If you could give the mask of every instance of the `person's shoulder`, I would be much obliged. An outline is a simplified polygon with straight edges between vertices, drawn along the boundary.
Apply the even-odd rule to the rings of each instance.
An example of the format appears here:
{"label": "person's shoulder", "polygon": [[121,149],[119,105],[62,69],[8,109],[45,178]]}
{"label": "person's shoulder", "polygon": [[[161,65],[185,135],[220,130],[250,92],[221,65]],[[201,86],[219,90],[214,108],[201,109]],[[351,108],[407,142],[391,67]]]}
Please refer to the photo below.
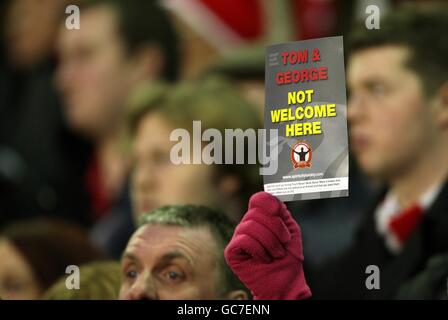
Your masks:
{"label": "person's shoulder", "polygon": [[446,280],[448,276],[448,252],[443,254],[433,256],[428,260],[424,269],[414,277],[405,282],[399,289],[396,296],[397,299],[441,299],[445,300],[448,299],[448,293],[446,289]]}

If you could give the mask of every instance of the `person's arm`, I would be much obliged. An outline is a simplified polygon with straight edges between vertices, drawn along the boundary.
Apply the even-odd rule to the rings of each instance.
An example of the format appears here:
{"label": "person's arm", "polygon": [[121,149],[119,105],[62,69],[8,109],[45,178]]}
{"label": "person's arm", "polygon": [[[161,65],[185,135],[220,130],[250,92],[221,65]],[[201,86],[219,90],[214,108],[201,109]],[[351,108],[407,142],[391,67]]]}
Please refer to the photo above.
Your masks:
{"label": "person's arm", "polygon": [[228,264],[233,271],[252,293],[255,300],[284,300],[305,299],[311,297],[311,292],[306,282],[302,266],[303,258],[302,243],[300,227],[294,220],[284,204],[269,193],[259,192],[251,197],[248,210],[237,227],[231,240],[225,250],[225,257]]}

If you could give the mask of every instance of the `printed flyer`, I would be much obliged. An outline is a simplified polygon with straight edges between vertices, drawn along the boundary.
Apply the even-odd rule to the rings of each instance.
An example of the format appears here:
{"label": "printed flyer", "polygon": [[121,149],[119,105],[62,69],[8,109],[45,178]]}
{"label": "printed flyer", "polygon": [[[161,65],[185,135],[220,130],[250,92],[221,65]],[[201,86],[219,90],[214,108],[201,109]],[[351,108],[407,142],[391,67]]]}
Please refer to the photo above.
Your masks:
{"label": "printed flyer", "polygon": [[[270,145],[267,149],[278,153],[278,171],[271,175],[264,175],[264,190],[284,201],[305,200],[348,196],[348,151],[347,112],[343,44],[343,36],[301,41],[269,46],[266,52],[266,68],[265,81],[266,95],[264,128],[268,130],[276,129],[278,136],[267,140]],[[277,144],[276,148],[272,148],[272,144]]]}

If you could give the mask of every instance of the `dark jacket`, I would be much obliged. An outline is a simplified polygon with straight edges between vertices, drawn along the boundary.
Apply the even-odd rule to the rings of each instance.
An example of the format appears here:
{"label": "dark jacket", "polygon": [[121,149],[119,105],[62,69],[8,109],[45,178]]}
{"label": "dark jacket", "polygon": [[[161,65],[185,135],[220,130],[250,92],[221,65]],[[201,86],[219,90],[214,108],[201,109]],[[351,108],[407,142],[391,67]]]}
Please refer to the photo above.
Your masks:
{"label": "dark jacket", "polygon": [[397,294],[396,299],[405,300],[448,300],[448,252],[447,254],[435,256],[430,259],[425,270],[405,283],[405,284],[400,287]]}
{"label": "dark jacket", "polygon": [[128,242],[135,230],[135,225],[133,219],[130,197],[130,189],[129,182],[127,182],[122,189],[119,196],[108,213],[108,214],[95,223],[90,232],[90,236],[92,243],[98,247],[109,258],[119,260],[121,257],[126,247]]}
{"label": "dark jacket", "polygon": [[84,186],[84,174],[91,147],[84,141],[70,132],[65,123],[59,98],[54,86],[54,63],[50,61],[24,73],[20,73],[7,67],[4,63],[0,63],[0,226],[16,220],[44,216],[66,219],[80,224],[89,225],[89,198]]}
{"label": "dark jacket", "polygon": [[[436,255],[448,252],[448,182],[446,182],[432,206],[425,212],[422,221],[413,233],[401,251],[398,255],[391,254],[386,247],[383,239],[377,232],[374,217],[374,211],[378,202],[369,212],[359,230],[351,248],[341,256],[334,259],[321,268],[313,270],[304,269],[315,299],[387,299],[396,297],[400,287],[425,269],[430,258]],[[366,267],[370,265],[377,265],[380,270],[380,289],[367,290],[365,282],[370,274],[366,274]]]}

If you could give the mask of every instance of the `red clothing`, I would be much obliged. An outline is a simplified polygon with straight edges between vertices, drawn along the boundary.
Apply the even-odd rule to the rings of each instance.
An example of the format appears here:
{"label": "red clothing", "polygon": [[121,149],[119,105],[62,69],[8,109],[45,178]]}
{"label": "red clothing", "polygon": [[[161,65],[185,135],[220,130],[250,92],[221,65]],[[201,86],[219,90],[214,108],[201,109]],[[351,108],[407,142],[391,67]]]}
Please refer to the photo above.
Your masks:
{"label": "red clothing", "polygon": [[112,205],[112,200],[101,177],[99,163],[96,157],[92,157],[87,169],[85,177],[86,187],[90,197],[91,210],[92,214],[92,220],[97,221],[107,213],[110,209]]}

